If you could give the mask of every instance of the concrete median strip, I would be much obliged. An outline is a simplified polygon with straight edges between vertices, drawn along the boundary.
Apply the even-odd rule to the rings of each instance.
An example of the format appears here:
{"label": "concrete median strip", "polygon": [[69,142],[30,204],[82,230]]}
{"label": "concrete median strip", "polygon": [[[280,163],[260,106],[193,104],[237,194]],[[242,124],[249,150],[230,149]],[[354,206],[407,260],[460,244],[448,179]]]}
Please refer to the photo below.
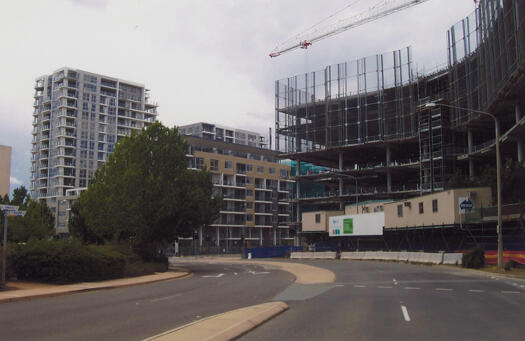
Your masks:
{"label": "concrete median strip", "polygon": [[174,279],[183,278],[191,275],[191,272],[186,271],[180,272],[169,272],[157,273],[150,275],[112,280],[99,282],[81,283],[65,285],[50,285],[50,286],[16,290],[0,291],[0,303],[31,299],[36,298],[49,297],[67,294],[106,289],[124,287],[136,285],[145,284]]}
{"label": "concrete median strip", "polygon": [[173,341],[182,340],[187,341],[198,340],[217,341],[232,340],[244,334],[260,325],[275,316],[288,309],[288,305],[283,302],[271,302],[238,309],[202,319],[152,337],[145,340],[168,341]]}

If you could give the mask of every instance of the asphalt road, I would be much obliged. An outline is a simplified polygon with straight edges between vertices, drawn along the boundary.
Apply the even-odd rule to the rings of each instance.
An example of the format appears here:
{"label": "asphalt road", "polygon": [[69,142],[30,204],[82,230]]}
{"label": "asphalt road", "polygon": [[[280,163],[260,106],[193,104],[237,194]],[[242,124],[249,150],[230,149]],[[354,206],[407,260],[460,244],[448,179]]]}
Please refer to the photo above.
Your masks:
{"label": "asphalt road", "polygon": [[305,261],[300,262],[330,269],[336,273],[336,282],[329,285],[305,286],[294,284],[273,299],[283,300],[289,305],[290,309],[244,336],[239,340],[523,340],[525,333],[523,318],[525,314],[525,281],[501,279],[450,268],[383,262],[349,261]]}
{"label": "asphalt road", "polygon": [[276,270],[266,270],[262,267],[253,265],[223,265],[205,264],[185,264],[184,267],[194,272],[192,277],[118,289],[114,289],[0,304],[0,340],[141,340],[204,317],[251,305],[268,302],[293,282],[295,278],[288,273]]}

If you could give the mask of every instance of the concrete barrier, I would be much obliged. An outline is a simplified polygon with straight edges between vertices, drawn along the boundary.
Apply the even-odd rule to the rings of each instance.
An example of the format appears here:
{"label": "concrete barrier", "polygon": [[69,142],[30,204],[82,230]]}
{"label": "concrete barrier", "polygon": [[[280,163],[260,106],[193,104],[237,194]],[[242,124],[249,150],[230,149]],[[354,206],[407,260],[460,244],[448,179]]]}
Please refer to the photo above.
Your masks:
{"label": "concrete barrier", "polygon": [[314,258],[317,259],[335,259],[336,257],[336,252],[326,251],[324,252],[314,252]]}
{"label": "concrete barrier", "polygon": [[352,260],[360,260],[358,252],[341,252],[341,259]]}
{"label": "concrete barrier", "polygon": [[[341,259],[346,260],[381,260],[407,262],[435,264],[461,264],[462,254],[454,253],[446,253],[442,252],[436,253],[412,252],[401,251],[399,252],[377,251],[356,251],[354,252],[341,252]],[[326,251],[328,252],[291,252],[291,259],[336,259],[336,252]]]}
{"label": "concrete barrier", "polygon": [[462,264],[462,254],[460,253],[444,253],[443,256],[443,264],[460,265]]}
{"label": "concrete barrier", "polygon": [[408,252],[404,251],[397,253],[397,260],[400,261],[404,262],[408,262],[409,256]]}

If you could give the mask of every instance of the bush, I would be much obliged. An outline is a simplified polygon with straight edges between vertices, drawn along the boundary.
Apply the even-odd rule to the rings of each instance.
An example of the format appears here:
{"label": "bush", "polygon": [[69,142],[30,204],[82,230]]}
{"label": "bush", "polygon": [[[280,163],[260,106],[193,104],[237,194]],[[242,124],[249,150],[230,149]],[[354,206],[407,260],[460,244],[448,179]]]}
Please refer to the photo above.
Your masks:
{"label": "bush", "polygon": [[132,277],[145,275],[152,274],[156,272],[166,272],[167,268],[166,264],[162,263],[154,263],[138,261],[139,262],[127,263],[125,267],[124,274],[125,277]]}
{"label": "bush", "polygon": [[[8,280],[16,276],[16,273],[13,266],[13,255],[16,251],[15,252],[16,246],[16,245],[17,244],[7,243],[6,258],[6,280]],[[2,265],[2,261],[3,249],[2,245],[0,245],[0,272],[1,274]]]}
{"label": "bush", "polygon": [[28,280],[34,280],[57,283],[66,283],[103,280],[123,277],[126,263],[126,257],[117,251],[105,246],[84,245],[75,240],[59,240],[55,241],[41,240],[31,240],[25,245],[20,245],[12,258],[13,269],[19,279]]}
{"label": "bush", "polygon": [[485,264],[485,259],[484,252],[483,248],[479,247],[476,247],[472,249],[463,253],[462,260],[462,267],[480,269],[478,268],[482,268]]}

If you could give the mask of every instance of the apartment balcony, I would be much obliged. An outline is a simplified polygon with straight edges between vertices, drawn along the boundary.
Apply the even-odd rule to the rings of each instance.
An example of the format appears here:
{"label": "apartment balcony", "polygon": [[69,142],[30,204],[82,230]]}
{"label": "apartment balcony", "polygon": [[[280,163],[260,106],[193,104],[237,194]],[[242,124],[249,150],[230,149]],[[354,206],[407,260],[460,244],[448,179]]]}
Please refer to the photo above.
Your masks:
{"label": "apartment balcony", "polygon": [[42,79],[40,79],[36,81],[34,88],[36,90],[43,90],[44,88],[44,80]]}

